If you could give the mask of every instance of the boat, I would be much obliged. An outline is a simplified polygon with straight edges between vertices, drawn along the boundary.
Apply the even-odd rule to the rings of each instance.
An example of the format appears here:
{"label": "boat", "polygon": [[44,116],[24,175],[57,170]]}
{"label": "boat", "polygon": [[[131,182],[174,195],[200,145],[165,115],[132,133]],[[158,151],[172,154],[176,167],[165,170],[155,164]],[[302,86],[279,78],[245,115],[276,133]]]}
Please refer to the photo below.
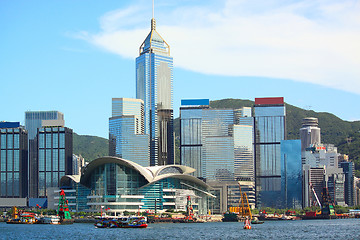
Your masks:
{"label": "boat", "polygon": [[124,221],[118,220],[118,227],[121,228],[146,228],[148,225],[145,217],[141,216],[131,216],[126,220]]}
{"label": "boat", "polygon": [[116,219],[115,219],[102,218],[93,225],[98,228],[145,228],[148,226],[146,217],[140,216],[131,216],[129,217],[124,217]]}
{"label": "boat", "polygon": [[39,224],[60,224],[60,217],[55,215],[51,216],[47,216],[41,217],[38,219],[37,219],[36,223]]}
{"label": "boat", "polygon": [[310,185],[311,189],[312,189],[315,196],[321,209],[318,213],[318,211],[310,212],[306,212],[305,215],[301,216],[302,220],[331,219],[337,219],[338,217],[335,211],[335,205],[331,199],[327,187],[324,187],[322,193],[322,200],[321,204],[320,202],[316,194],[316,193],[311,184]]}
{"label": "boat", "polygon": [[255,218],[251,221],[251,224],[263,224],[264,222],[265,221],[260,221],[257,217],[253,217]]}
{"label": "boat", "polygon": [[12,208],[12,218],[9,219],[5,222],[8,224],[33,224],[37,222],[35,213],[30,212],[26,212],[22,210],[20,210],[15,206],[13,207]]}
{"label": "boat", "polygon": [[101,219],[94,224],[96,228],[105,228],[109,227],[109,221],[106,219]]}
{"label": "boat", "polygon": [[238,216],[239,215],[233,212],[227,212],[223,214],[223,216],[222,221],[225,222],[237,222],[239,221]]}

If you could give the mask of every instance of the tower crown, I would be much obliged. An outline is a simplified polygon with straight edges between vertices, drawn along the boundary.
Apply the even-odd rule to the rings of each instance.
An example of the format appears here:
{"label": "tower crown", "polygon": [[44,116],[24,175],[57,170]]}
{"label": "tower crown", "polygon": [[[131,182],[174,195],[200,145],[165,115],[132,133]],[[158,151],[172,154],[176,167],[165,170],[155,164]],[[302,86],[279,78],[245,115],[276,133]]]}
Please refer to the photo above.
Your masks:
{"label": "tower crown", "polygon": [[166,42],[160,35],[156,30],[156,21],[153,17],[151,20],[151,30],[150,32],[144,41],[140,46],[139,51],[139,55],[141,55],[145,53],[150,53],[154,52],[159,54],[164,55],[170,56],[170,47]]}
{"label": "tower crown", "polygon": [[156,30],[156,21],[153,17],[151,20],[151,30]]}

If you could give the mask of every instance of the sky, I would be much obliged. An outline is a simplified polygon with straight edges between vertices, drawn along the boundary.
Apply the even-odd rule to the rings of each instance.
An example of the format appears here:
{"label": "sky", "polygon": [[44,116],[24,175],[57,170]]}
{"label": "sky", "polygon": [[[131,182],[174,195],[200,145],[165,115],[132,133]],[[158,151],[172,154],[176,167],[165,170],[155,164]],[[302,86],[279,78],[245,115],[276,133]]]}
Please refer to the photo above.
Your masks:
{"label": "sky", "polygon": [[[174,59],[174,115],[178,118],[181,99],[206,98],[212,100],[232,98],[253,100],[258,97],[283,97],[287,103],[304,109],[331,113],[346,121],[360,121],[360,0],[191,0],[155,0],[154,11],[158,31],[170,46],[171,55]],[[111,99],[121,97],[136,98],[135,59],[139,53],[139,48],[149,32],[152,15],[152,0],[117,1],[81,0],[31,0],[0,0],[0,121],[18,121],[24,124],[25,111],[41,111],[56,110],[64,113],[66,126],[71,128],[78,134],[108,137],[108,120],[111,115]]]}

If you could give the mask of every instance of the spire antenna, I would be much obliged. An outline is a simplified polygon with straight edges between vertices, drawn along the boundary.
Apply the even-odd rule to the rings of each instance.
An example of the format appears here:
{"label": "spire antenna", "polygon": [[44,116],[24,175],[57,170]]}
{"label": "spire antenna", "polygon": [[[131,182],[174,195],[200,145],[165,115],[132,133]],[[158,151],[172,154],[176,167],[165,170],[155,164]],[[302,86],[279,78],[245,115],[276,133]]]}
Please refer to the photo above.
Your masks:
{"label": "spire antenna", "polygon": [[151,30],[155,30],[156,28],[156,22],[154,18],[154,0],[152,2],[152,13],[151,26]]}
{"label": "spire antenna", "polygon": [[152,2],[152,17],[154,20],[154,0]]}

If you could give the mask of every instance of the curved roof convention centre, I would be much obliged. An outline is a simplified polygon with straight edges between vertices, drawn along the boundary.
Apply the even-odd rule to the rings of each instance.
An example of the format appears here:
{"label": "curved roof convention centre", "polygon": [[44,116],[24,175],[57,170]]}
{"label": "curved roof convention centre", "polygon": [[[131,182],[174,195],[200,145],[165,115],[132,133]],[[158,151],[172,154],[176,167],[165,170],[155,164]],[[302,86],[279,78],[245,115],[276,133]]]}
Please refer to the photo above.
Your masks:
{"label": "curved roof convention centre", "polygon": [[[137,171],[148,181],[147,185],[152,183],[169,177],[173,178],[177,178],[187,180],[195,183],[207,189],[211,188],[209,185],[195,177],[187,174],[194,172],[196,170],[193,168],[181,165],[169,165],[149,167],[144,167],[134,162],[117,157],[109,156],[105,156],[92,161],[85,167],[83,171],[80,179],[80,183],[85,186],[89,187],[90,181],[90,177],[93,171],[100,166],[105,164],[112,163],[125,166]],[[62,178],[62,181],[69,180],[71,179],[76,182],[79,182],[78,179],[77,175],[67,175]]]}

